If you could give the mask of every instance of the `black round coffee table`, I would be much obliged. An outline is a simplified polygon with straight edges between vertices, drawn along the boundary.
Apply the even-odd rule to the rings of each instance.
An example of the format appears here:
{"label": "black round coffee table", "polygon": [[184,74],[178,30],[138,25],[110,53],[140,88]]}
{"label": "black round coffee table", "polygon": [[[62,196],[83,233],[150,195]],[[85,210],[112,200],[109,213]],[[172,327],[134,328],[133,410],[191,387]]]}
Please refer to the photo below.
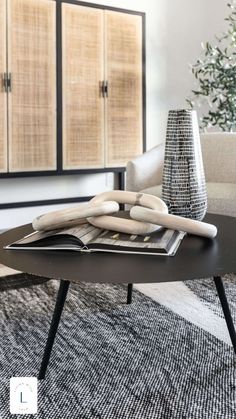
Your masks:
{"label": "black round coffee table", "polygon": [[169,282],[213,277],[215,283],[233,346],[236,354],[236,335],[222,280],[222,275],[236,272],[236,218],[232,217],[208,214],[203,220],[214,224],[218,227],[218,236],[213,240],[187,234],[174,257],[104,253],[81,254],[73,251],[36,251],[4,250],[5,246],[19,239],[33,231],[31,225],[22,226],[8,231],[0,236],[0,263],[20,271],[36,275],[60,280],[60,284],[57,299],[39,374],[39,379],[44,379],[51,352],[70,282],[119,283],[128,283],[128,292],[127,303],[131,303],[132,297],[132,283]]}

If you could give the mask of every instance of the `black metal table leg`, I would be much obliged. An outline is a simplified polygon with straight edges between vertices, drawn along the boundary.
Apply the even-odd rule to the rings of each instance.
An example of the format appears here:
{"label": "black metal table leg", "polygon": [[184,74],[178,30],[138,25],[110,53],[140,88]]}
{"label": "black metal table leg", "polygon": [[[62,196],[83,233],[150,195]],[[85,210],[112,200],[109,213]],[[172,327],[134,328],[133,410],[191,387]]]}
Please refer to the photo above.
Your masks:
{"label": "black metal table leg", "polygon": [[235,355],[236,353],[236,333],[233,321],[228,303],[223,282],[221,277],[217,276],[218,277],[214,277],[214,281],[216,288],[221,304],[224,315],[228,329],[231,340],[234,349]]}
{"label": "black metal table leg", "polygon": [[54,341],[57,331],[61,316],[66,298],[68,290],[70,283],[70,281],[61,280],[57,296],[57,298],[51,323],[44,352],[43,358],[42,360],[38,377],[39,380],[44,379],[49,361]]}
{"label": "black metal table leg", "polygon": [[132,302],[132,298],[133,284],[131,283],[128,284],[127,299],[127,304],[131,304]]}

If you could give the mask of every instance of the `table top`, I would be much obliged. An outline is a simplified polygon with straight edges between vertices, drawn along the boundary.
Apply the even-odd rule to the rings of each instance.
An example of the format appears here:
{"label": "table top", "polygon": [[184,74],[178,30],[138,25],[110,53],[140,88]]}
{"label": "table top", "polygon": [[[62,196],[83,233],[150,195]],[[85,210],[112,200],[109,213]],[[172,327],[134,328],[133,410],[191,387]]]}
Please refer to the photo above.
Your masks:
{"label": "table top", "polygon": [[19,239],[33,231],[31,224],[15,228],[0,235],[0,263],[20,271],[50,278],[59,279],[65,279],[74,282],[121,283],[142,283],[178,281],[190,279],[208,278],[236,272],[236,218],[225,216],[208,214],[203,220],[214,224],[218,227],[218,236],[213,240],[191,235],[187,235],[183,240],[175,256],[162,256],[102,253],[80,254],[79,252],[67,251],[39,251],[5,250],[3,247]]}

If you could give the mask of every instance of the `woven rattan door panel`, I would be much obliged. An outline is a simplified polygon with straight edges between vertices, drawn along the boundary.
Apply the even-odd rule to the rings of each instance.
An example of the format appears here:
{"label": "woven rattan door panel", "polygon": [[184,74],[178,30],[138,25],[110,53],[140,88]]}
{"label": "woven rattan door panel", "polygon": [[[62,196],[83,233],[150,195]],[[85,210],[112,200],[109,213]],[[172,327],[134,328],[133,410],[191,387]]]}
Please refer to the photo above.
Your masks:
{"label": "woven rattan door panel", "polygon": [[7,95],[4,88],[4,73],[6,73],[6,4],[5,0],[0,0],[0,75],[1,79],[0,92],[0,172],[4,172],[7,171]]}
{"label": "woven rattan door panel", "polygon": [[10,0],[9,5],[9,29],[8,33],[9,41],[9,69],[12,74],[12,90],[9,94],[9,171],[35,171],[56,169],[56,57],[55,2],[51,0]]}
{"label": "woven rattan door panel", "polygon": [[104,100],[101,94],[101,82],[104,78],[103,29],[103,11],[98,9],[68,4],[63,4],[62,7],[63,59],[63,169],[89,168],[104,167]]}
{"label": "woven rattan door panel", "polygon": [[110,11],[105,11],[105,26],[106,58],[106,78],[108,81],[108,97],[106,100],[106,166],[124,166],[131,159],[137,155],[142,153],[142,51],[142,18],[141,16]]}

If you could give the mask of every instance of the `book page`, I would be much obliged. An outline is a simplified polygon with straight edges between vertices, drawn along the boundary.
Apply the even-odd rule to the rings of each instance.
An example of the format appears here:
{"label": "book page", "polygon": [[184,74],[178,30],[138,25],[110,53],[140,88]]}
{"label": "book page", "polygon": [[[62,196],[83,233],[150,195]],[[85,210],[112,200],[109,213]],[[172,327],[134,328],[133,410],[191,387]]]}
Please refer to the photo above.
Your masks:
{"label": "book page", "polygon": [[86,245],[95,238],[98,237],[102,230],[88,223],[84,224],[72,227],[73,228],[65,229],[61,230],[56,233],[58,235],[63,234],[71,235],[77,238],[83,242],[85,246]]}
{"label": "book page", "polygon": [[[63,235],[70,235],[82,241],[84,245],[87,245],[89,241],[97,237],[102,230],[95,227],[90,224],[86,223],[87,224],[77,225],[79,226],[66,229],[54,230],[43,232],[37,231],[30,234],[21,239],[13,244],[25,245],[34,243],[51,237],[52,238],[56,236]],[[63,238],[62,240],[62,246],[63,244]]]}
{"label": "book page", "polygon": [[145,236],[137,235],[132,235],[110,231],[106,230],[101,233],[98,238],[94,239],[92,243],[94,245],[98,244],[111,246],[118,247],[123,247],[146,249],[162,249],[168,251],[169,244],[176,235],[176,231],[168,229],[163,229]]}

